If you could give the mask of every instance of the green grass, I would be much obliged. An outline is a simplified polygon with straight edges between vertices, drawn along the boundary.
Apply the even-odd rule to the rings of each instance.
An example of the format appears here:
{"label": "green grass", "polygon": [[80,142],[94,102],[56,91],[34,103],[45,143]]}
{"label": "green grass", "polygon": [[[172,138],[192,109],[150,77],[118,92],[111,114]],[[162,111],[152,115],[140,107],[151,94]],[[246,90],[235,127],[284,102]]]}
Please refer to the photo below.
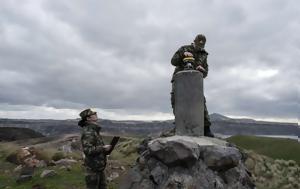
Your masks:
{"label": "green grass", "polygon": [[57,167],[48,167],[48,169],[53,169],[59,174],[55,176],[50,178],[40,178],[40,175],[43,169],[36,169],[35,173],[34,174],[33,179],[24,183],[18,184],[15,181],[17,175],[11,172],[10,174],[0,174],[0,183],[2,183],[2,185],[10,186],[11,188],[18,189],[25,189],[32,188],[33,185],[39,184],[47,188],[56,189],[60,189],[73,188],[80,189],[85,187],[84,176],[84,169],[78,164],[73,166],[72,167],[71,171],[63,170],[61,170]]}
{"label": "green grass", "polygon": [[[5,161],[6,157],[21,147],[11,143],[0,143],[0,189],[4,188],[7,186],[14,189],[30,189],[34,185],[38,184],[45,187],[47,189],[85,189],[85,169],[80,162],[77,163],[72,166],[71,171],[63,170],[56,166],[44,168],[38,168],[36,169],[32,180],[19,184],[16,183],[16,178],[18,177],[18,173],[13,172],[14,168],[18,166],[11,163]],[[117,166],[123,166],[127,169],[132,165],[133,165],[138,155],[135,148],[139,145],[140,141],[139,139],[129,138],[121,138],[115,149],[111,155],[110,155],[109,159],[113,161],[117,161]],[[51,159],[58,149],[45,149],[39,151],[41,155],[47,159]],[[56,171],[57,175],[53,177],[49,178],[40,178],[40,173],[46,169],[52,169]],[[117,189],[120,178],[118,178],[112,182],[108,184],[108,189]],[[106,144],[110,143],[112,137],[103,137]],[[67,154],[78,160],[77,156],[82,155],[77,153]],[[123,172],[119,175],[123,174]]]}
{"label": "green grass", "polygon": [[227,139],[227,141],[228,141],[235,144],[243,149],[252,150],[257,153],[270,157],[274,159],[293,160],[295,160],[300,166],[300,143],[295,140],[290,139],[276,138],[263,137],[249,136],[234,136]]}
{"label": "green grass", "polygon": [[[125,137],[121,137],[118,143],[111,154],[109,158],[111,160],[118,160],[118,162],[126,167],[129,167],[134,164],[138,156],[137,149],[137,148],[142,140],[142,139],[137,138]],[[103,136],[105,137],[103,137],[105,144],[109,144],[112,139],[112,137]]]}

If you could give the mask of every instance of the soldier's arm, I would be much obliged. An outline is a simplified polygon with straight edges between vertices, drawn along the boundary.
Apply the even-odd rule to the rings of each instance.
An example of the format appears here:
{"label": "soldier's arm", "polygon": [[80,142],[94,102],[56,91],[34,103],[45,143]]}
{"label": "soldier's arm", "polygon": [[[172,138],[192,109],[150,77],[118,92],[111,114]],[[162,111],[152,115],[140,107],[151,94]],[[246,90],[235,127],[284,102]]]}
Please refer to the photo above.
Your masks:
{"label": "soldier's arm", "polygon": [[96,143],[95,141],[97,140],[96,135],[92,132],[84,132],[82,136],[82,142],[83,152],[87,155],[94,155],[102,153],[105,151],[104,146],[101,146],[97,145],[96,147]]}
{"label": "soldier's arm", "polygon": [[173,56],[171,60],[171,64],[174,66],[181,66],[182,62],[183,57],[184,59],[183,52],[184,54],[183,50],[184,51],[182,47],[178,49]]}

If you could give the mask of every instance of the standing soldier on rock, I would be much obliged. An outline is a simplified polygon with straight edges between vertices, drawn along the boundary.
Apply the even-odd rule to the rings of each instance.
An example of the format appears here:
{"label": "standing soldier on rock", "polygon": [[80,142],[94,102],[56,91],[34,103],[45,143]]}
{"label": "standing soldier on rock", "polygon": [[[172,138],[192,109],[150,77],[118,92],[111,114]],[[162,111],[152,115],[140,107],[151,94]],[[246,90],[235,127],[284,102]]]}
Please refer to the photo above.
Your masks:
{"label": "standing soldier on rock", "polygon": [[87,189],[105,189],[107,188],[105,172],[106,162],[106,156],[111,149],[111,145],[105,145],[101,136],[100,131],[101,127],[97,123],[98,118],[97,116],[97,112],[95,112],[90,109],[86,109],[79,114],[81,119],[78,123],[79,126],[83,128],[81,137],[81,141],[83,149],[85,156],[85,164],[87,173],[85,178]]}
{"label": "standing soldier on rock", "polygon": [[[175,105],[174,84],[174,75],[178,72],[184,70],[184,68],[186,64],[184,60],[189,59],[189,58],[193,59],[193,65],[192,65],[194,69],[199,71],[203,73],[203,78],[206,78],[208,73],[208,69],[207,58],[208,54],[204,49],[206,41],[206,37],[202,34],[198,34],[191,45],[186,45],[181,47],[176,51],[171,60],[171,64],[176,67],[174,71],[173,76],[171,82],[172,82],[171,101],[172,107],[174,112]],[[211,122],[210,121],[209,115],[207,110],[205,96],[204,98],[204,134],[205,136],[214,137],[210,129]]]}

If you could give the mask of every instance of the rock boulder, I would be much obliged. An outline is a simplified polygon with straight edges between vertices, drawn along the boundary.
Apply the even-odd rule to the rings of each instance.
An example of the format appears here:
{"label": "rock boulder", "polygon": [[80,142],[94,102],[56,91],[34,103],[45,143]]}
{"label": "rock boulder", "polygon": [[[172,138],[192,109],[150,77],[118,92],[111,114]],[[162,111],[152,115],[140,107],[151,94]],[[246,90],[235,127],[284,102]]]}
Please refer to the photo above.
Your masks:
{"label": "rock boulder", "polygon": [[252,181],[250,174],[245,167],[241,152],[236,148],[231,146],[225,141],[213,138],[203,137],[173,136],[171,137],[159,138],[149,141],[145,146],[145,150],[141,154],[137,161],[135,166],[129,171],[120,186],[121,189],[136,189],[140,188],[149,189],[171,189],[175,188],[186,189],[251,189],[255,187]]}

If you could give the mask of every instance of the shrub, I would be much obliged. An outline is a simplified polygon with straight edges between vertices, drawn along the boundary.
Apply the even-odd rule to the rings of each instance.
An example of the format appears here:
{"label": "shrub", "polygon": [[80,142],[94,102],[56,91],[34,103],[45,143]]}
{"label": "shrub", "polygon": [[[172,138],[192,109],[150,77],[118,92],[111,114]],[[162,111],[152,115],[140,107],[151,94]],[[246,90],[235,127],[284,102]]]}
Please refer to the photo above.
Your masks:
{"label": "shrub", "polygon": [[66,157],[66,155],[62,152],[57,152],[52,156],[52,160],[57,161],[61,159],[67,158]]}

